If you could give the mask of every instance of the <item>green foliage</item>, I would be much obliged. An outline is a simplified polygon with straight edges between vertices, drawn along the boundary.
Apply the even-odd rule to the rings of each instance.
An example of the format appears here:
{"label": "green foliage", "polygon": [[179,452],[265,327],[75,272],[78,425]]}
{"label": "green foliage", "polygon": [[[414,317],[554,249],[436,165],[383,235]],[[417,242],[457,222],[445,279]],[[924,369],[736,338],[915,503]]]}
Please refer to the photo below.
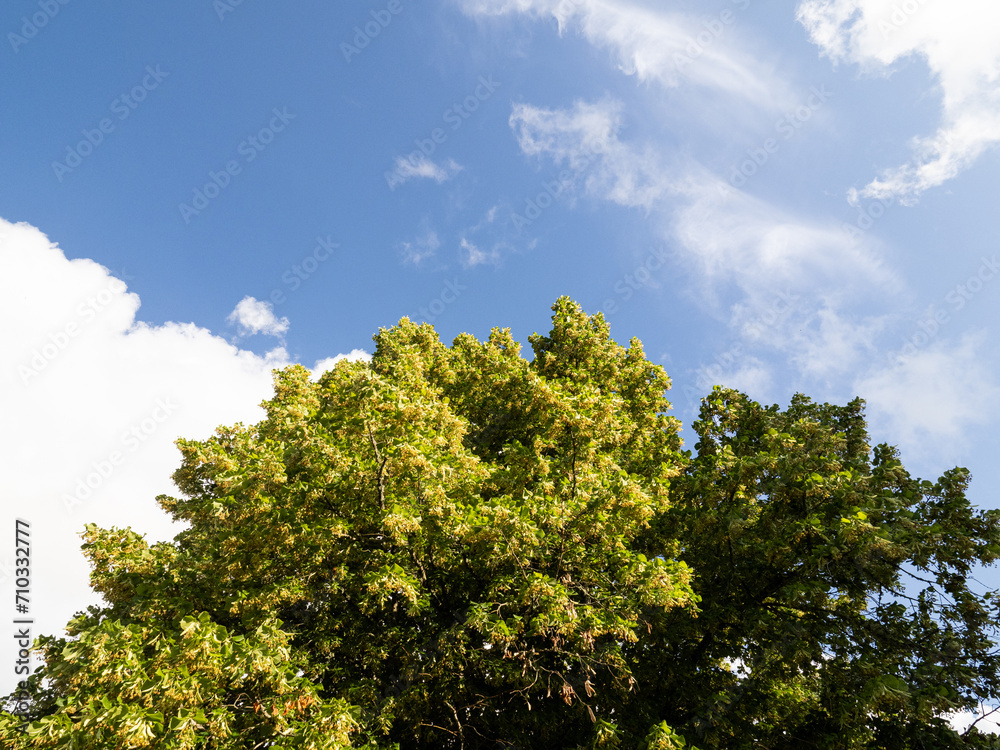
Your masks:
{"label": "green foliage", "polygon": [[648,687],[640,715],[668,720],[704,748],[863,748],[980,747],[972,732],[961,740],[942,719],[948,712],[971,708],[997,697],[996,598],[992,592],[978,597],[967,585],[973,565],[994,563],[1000,548],[1000,511],[976,512],[964,497],[969,472],[955,468],[934,484],[910,478],[894,450],[882,444],[870,451],[860,399],[842,407],[818,405],[798,395],[786,411],[762,407],[734,391],[717,387],[704,402],[697,423],[697,455],[671,487],[672,510],[657,519],[651,545],[682,539],[680,555],[696,572],[693,586],[700,598],[697,618],[667,612],[649,645],[638,644],[633,657],[646,667],[639,681]]}
{"label": "green foliage", "polygon": [[621,748],[991,748],[988,737],[956,734],[943,719],[945,713],[997,698],[996,598],[967,587],[974,566],[993,562],[1000,551],[1000,513],[974,511],[964,497],[968,473],[956,468],[933,484],[910,478],[888,446],[869,448],[861,402],[838,408],[797,397],[784,412],[718,387],[703,403],[695,456],[684,452],[664,394],[671,382],[634,339],[626,349],[612,341],[606,322],[561,297],[549,336],[532,335],[533,361],[525,360],[508,330],[495,329],[484,343],[464,333],[445,347],[430,326],[403,321],[378,333],[372,363],[342,362],[316,382],[298,365],[275,373],[275,392],[259,425],[222,428],[209,441],[177,441],[184,460],[173,476],[182,497],[159,497],[160,506],[188,527],[170,543],[150,546],[131,530],[86,528],[84,549],[107,605],[74,619],[65,638],[39,639],[46,666],[31,680],[31,721],[23,733],[13,715],[0,715],[0,740],[10,748]]}

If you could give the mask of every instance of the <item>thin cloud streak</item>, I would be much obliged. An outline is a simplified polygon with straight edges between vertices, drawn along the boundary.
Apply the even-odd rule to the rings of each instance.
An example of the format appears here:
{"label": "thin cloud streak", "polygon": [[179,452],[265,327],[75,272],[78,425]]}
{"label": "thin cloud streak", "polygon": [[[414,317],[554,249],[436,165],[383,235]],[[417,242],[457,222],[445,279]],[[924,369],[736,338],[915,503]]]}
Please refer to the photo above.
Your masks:
{"label": "thin cloud streak", "polygon": [[691,85],[708,88],[741,100],[754,107],[776,111],[792,103],[789,89],[773,69],[742,48],[737,34],[733,29],[738,13],[749,5],[749,0],[741,0],[712,19],[656,9],[621,0],[458,0],[464,11],[472,16],[491,17],[519,14],[541,19],[556,19],[561,32],[576,30],[594,46],[611,52],[620,71],[643,82],[654,82],[668,88]]}

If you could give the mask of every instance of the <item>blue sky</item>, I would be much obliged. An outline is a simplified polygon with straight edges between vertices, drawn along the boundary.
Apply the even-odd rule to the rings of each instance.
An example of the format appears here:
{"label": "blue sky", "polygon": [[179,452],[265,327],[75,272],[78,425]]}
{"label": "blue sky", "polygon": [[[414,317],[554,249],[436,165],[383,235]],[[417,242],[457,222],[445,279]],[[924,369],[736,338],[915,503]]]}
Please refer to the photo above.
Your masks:
{"label": "blue sky", "polygon": [[[1000,11],[987,0],[849,0],[654,2],[615,0],[447,0],[279,4],[204,0],[181,5],[19,0],[0,9],[0,278],[5,325],[2,380],[8,514],[31,520],[39,545],[33,576],[38,632],[57,632],[71,613],[91,601],[76,535],[86,522],[133,527],[161,539],[176,533],[153,502],[178,464],[175,437],[206,437],[217,424],[257,420],[273,367],[295,361],[320,370],[338,355],[366,356],[373,332],[405,316],[432,321],[446,342],[464,330],[484,338],[492,326],[510,327],[519,341],[548,328],[551,303],[564,294],[607,316],[618,341],[637,336],[674,379],[674,411],[688,426],[712,383],[732,384],[761,401],[785,404],[795,391],[838,403],[863,396],[875,441],[897,444],[912,472],[932,479],[956,463],[972,469],[974,502],[997,508],[997,363],[1000,95]],[[13,589],[10,553],[0,552],[4,590]]]}

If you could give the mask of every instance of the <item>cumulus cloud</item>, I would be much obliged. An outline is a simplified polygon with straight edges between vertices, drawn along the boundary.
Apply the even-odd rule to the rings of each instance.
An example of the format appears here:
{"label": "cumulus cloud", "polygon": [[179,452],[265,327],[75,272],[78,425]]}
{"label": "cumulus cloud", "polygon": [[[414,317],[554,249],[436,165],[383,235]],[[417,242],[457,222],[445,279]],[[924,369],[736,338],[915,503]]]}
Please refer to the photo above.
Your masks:
{"label": "cumulus cloud", "polygon": [[859,192],[863,196],[877,198],[898,197],[904,202],[913,202],[923,191],[942,184],[973,164],[986,149],[1000,142],[1000,6],[990,0],[952,0],[946,3],[915,0],[900,2],[885,0],[803,0],[796,15],[814,43],[834,62],[854,63],[869,71],[888,73],[895,62],[917,55],[925,60],[940,89],[942,100],[941,124],[935,133],[914,138],[911,162],[887,169]]}
{"label": "cumulus cloud", "polygon": [[576,30],[594,46],[611,52],[620,70],[644,82],[651,81],[671,88],[686,83],[718,91],[739,99],[756,108],[776,109],[788,103],[788,89],[771,68],[740,46],[738,34],[734,27],[737,16],[750,3],[742,2],[708,20],[702,15],[689,15],[624,0],[459,0],[467,13],[478,16],[498,16],[516,14],[556,20],[561,31]]}
{"label": "cumulus cloud", "polygon": [[391,186],[394,187],[414,178],[420,178],[431,179],[440,184],[450,179],[464,168],[451,158],[443,166],[436,163],[421,152],[415,152],[409,156],[397,156],[395,169],[392,175]]}
{"label": "cumulus cloud", "polygon": [[333,357],[323,359],[316,362],[312,369],[312,380],[319,380],[322,374],[334,368],[337,363],[341,361],[371,361],[372,355],[365,350],[357,348],[346,354],[339,354]]}
{"label": "cumulus cloud", "polygon": [[271,336],[280,337],[288,331],[289,323],[287,317],[277,318],[274,313],[272,303],[265,301],[261,301],[251,296],[245,296],[227,318],[227,321],[238,326],[241,335],[249,335],[262,334]]}
{"label": "cumulus cloud", "polygon": [[[70,259],[40,231],[26,224],[0,223],[0,318],[6,321],[0,359],[0,409],[6,429],[0,430],[0,451],[6,467],[0,478],[0,497],[4,497],[4,528],[12,529],[15,517],[29,522],[37,556],[33,557],[31,615],[35,620],[35,633],[59,634],[72,614],[99,600],[89,589],[87,564],[79,550],[79,534],[87,523],[132,528],[157,541],[172,538],[179,530],[154,502],[157,495],[177,493],[170,479],[181,458],[173,443],[177,437],[207,439],[218,425],[258,422],[264,415],[258,404],[272,394],[272,369],[289,364],[286,352],[280,347],[263,356],[242,350],[209,331],[189,323],[150,325],[136,320],[140,299],[106,268],[88,259]],[[0,551],[0,595],[13,601],[14,563]],[[12,640],[0,647],[0,658],[10,665],[15,659]],[[4,675],[0,692],[10,692],[12,673]]]}

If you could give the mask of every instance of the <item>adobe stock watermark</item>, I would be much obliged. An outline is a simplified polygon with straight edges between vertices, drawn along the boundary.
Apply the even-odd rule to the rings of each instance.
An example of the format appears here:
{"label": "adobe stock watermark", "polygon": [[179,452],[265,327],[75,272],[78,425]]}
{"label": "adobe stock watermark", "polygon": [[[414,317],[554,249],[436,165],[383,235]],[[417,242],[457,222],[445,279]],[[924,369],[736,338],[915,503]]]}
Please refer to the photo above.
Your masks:
{"label": "adobe stock watermark", "polygon": [[854,245],[858,244],[869,229],[885,214],[888,208],[896,204],[895,196],[873,200],[866,206],[862,206],[857,196],[857,191],[852,189],[849,194],[849,203],[857,209],[858,213],[853,223],[844,222],[841,227]]}
{"label": "adobe stock watermark", "polygon": [[91,463],[89,472],[77,480],[72,493],[63,493],[62,497],[63,505],[68,512],[83,504],[113,476],[117,468],[124,464],[127,454],[137,452],[140,448],[179,407],[168,397],[155,399],[155,405],[149,415],[131,426],[120,438],[124,450],[117,449],[109,452],[107,456]]}
{"label": "adobe stock watermark", "polygon": [[[329,235],[325,237],[320,236],[316,238],[316,244],[310,254],[303,257],[299,263],[294,264],[282,274],[281,279],[289,293],[296,291],[307,280],[319,270],[321,264],[330,258],[333,253],[340,245],[332,240]],[[275,287],[270,293],[269,297],[273,305],[281,304],[287,300],[286,292],[281,287]]]}
{"label": "adobe stock watermark", "polygon": [[[413,140],[417,149],[411,153],[391,171],[383,173],[389,188],[393,190],[409,178],[411,170],[417,168],[424,158],[430,158],[440,146],[448,140],[451,134],[442,127],[434,127],[426,137]],[[443,123],[450,126],[451,133],[460,129],[467,119],[478,110],[481,105],[489,99],[501,84],[493,79],[493,75],[479,76],[476,88],[460,102],[454,103],[441,114]]]}
{"label": "adobe stock watermark", "polygon": [[[982,257],[979,268],[962,283],[957,284],[943,296],[942,301],[950,307],[952,314],[962,310],[975,295],[982,291],[986,284],[1000,273],[1000,261],[994,254],[991,258]],[[931,315],[917,322],[915,331],[903,340],[903,344],[897,354],[898,358],[915,355],[918,349],[928,344],[952,318],[947,309],[935,309]]]}
{"label": "adobe stock watermark", "polygon": [[701,388],[709,388],[720,383],[727,369],[731,368],[750,355],[747,345],[747,339],[753,341],[760,338],[764,332],[776,326],[791,315],[801,297],[788,289],[776,294],[768,308],[743,325],[741,332],[741,339],[726,350],[715,354],[711,364],[702,364],[696,371],[696,387],[689,385],[685,387],[685,393],[699,401],[702,396]]}
{"label": "adobe stock watermark", "polygon": [[220,22],[225,20],[226,15],[235,12],[236,9],[243,4],[244,0],[213,0],[213,8],[216,12]]}
{"label": "adobe stock watermark", "polygon": [[887,40],[892,33],[897,32],[908,23],[910,17],[919,10],[926,4],[927,0],[905,0],[892,6],[892,12],[887,20],[883,19],[878,24],[883,40]]}
{"label": "adobe stock watermark", "polygon": [[22,23],[19,34],[10,31],[7,36],[15,55],[19,52],[20,48],[37,36],[40,30],[48,25],[50,21],[56,17],[60,11],[62,6],[68,5],[71,0],[40,0],[37,4],[39,9],[30,16],[21,16]]}
{"label": "adobe stock watermark", "polygon": [[570,170],[566,169],[560,171],[555,180],[546,181],[542,183],[542,188],[535,196],[525,199],[525,206],[522,213],[514,212],[511,217],[515,229],[519,230],[526,226],[530,226],[542,215],[543,211],[552,205],[556,199],[572,181],[574,175]]}
{"label": "adobe stock watermark", "polygon": [[74,318],[66,323],[61,329],[48,333],[46,342],[33,349],[27,361],[18,366],[18,372],[23,384],[27,386],[32,380],[37,377],[69,346],[72,341],[96,319],[99,313],[110,305],[116,297],[126,291],[127,287],[119,278],[110,277],[107,286],[95,295],[89,297],[77,306]]}
{"label": "adobe stock watermark", "polygon": [[296,116],[288,111],[288,107],[272,108],[272,116],[267,124],[261,128],[254,134],[247,136],[237,147],[237,153],[244,160],[231,159],[217,172],[211,169],[208,173],[208,181],[199,188],[193,189],[190,204],[183,202],[178,205],[179,212],[185,224],[189,224],[192,218],[200,215],[221,192],[231,184],[233,178],[241,173],[245,164],[250,164],[274,141],[277,134],[283,132]]}
{"label": "adobe stock watermark", "polygon": [[353,43],[345,42],[340,43],[340,49],[346,61],[350,63],[354,57],[360,54],[371,42],[377,36],[392,23],[394,17],[404,10],[400,0],[390,0],[383,9],[370,11],[371,20],[365,22],[363,26],[354,26],[354,36],[350,39]]}
{"label": "adobe stock watermark", "polygon": [[667,251],[662,248],[656,248],[651,251],[642,262],[616,282],[613,287],[616,296],[605,298],[600,311],[607,316],[618,312],[621,304],[631,299],[635,293],[644,288],[655,288],[659,286],[654,277],[654,273],[663,267],[667,261]]}
{"label": "adobe stock watermark", "polygon": [[26,730],[26,726],[31,707],[27,680],[32,671],[32,627],[35,619],[31,614],[31,574],[32,560],[38,557],[38,548],[32,548],[31,531],[31,522],[21,518],[15,518],[15,523],[13,539],[17,566],[15,584],[13,634],[17,649],[14,673],[18,680],[18,688],[12,696],[13,705],[9,712],[22,718],[22,724],[18,727],[22,732]]}
{"label": "adobe stock watermark", "polygon": [[441,292],[426,305],[419,308],[419,316],[406,316],[416,323],[433,323],[443,314],[447,307],[455,302],[468,287],[460,282],[457,277],[453,279],[445,279]]}
{"label": "adobe stock watermark", "polygon": [[[825,85],[810,87],[810,96],[794,110],[783,115],[774,125],[774,129],[784,142],[790,140],[833,95],[833,92],[826,89]],[[739,189],[767,163],[781,148],[781,142],[775,137],[768,137],[758,146],[749,148],[746,152],[748,158],[733,166],[728,183],[733,187]],[[719,190],[726,194],[728,190],[720,186]]]}
{"label": "adobe stock watermark", "polygon": [[[697,59],[720,38],[724,35],[727,27],[734,23],[736,15],[732,9],[724,9],[712,19],[702,21],[703,29],[695,37],[690,37],[683,52],[674,52],[673,61],[679,71],[691,64]],[[750,4],[750,0],[729,0],[740,10],[745,10]]]}
{"label": "adobe stock watermark", "polygon": [[[65,175],[72,172],[103,143],[106,137],[115,131],[116,123],[111,117],[104,117],[92,128],[81,131],[83,138],[74,146],[67,146],[65,159],[61,162],[53,161],[52,168],[55,176],[59,182],[63,181]],[[145,67],[145,74],[139,83],[113,100],[108,107],[119,123],[127,119],[139,106],[170,74],[161,70],[160,65]]]}
{"label": "adobe stock watermark", "polygon": [[562,169],[555,179],[543,182],[539,191],[532,197],[525,199],[523,213],[512,212],[511,218],[514,228],[519,231],[524,227],[532,225],[548,207],[554,204],[557,198],[575,178],[594,165],[598,158],[609,151],[608,143],[604,139],[596,138],[587,141],[583,146],[581,153],[574,156],[571,161],[571,169]]}

